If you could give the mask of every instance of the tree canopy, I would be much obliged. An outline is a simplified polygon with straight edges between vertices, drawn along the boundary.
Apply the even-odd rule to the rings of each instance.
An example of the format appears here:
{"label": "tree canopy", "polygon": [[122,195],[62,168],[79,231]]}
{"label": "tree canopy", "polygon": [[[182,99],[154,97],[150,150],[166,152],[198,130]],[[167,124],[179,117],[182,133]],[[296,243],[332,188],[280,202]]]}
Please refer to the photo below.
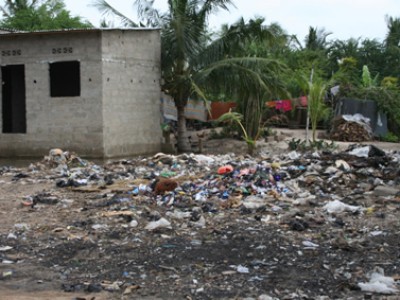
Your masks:
{"label": "tree canopy", "polygon": [[10,29],[22,30],[26,31],[45,30],[76,28],[86,28],[93,27],[89,22],[77,16],[71,16],[70,12],[66,10],[64,2],[61,0],[7,0],[4,5],[0,6],[3,17],[0,21],[0,27]]}

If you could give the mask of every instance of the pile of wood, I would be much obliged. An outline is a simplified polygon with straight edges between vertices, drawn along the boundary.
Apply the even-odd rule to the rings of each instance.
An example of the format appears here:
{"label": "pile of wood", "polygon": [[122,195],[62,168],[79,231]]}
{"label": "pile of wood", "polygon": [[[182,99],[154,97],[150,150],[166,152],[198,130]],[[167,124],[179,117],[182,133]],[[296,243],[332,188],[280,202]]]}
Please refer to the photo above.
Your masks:
{"label": "pile of wood", "polygon": [[330,139],[335,141],[354,142],[361,142],[368,141],[372,140],[373,136],[371,128],[368,123],[365,123],[345,120],[342,116],[338,116],[333,120],[332,129],[330,135]]}

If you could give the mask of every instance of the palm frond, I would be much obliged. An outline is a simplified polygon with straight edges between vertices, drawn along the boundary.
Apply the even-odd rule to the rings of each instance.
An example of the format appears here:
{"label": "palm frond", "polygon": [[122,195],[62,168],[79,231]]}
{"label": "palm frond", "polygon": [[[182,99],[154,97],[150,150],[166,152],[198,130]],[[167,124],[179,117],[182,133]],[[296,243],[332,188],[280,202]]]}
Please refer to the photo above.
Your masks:
{"label": "palm frond", "polygon": [[8,18],[10,17],[10,15],[8,11],[7,12],[7,8],[6,10],[2,5],[0,8],[1,13],[2,11],[3,17]]}
{"label": "palm frond", "polygon": [[160,18],[161,14],[160,13],[154,6],[154,0],[135,0],[134,5],[137,11],[140,21],[145,23],[144,24],[148,27],[157,27],[161,25]]}
{"label": "palm frond", "polygon": [[224,25],[218,38],[212,41],[211,45],[208,45],[204,52],[199,55],[197,61],[200,64],[205,65],[224,58],[225,57],[239,57],[248,55],[248,51],[247,46],[253,43],[261,43],[273,45],[278,41],[277,36],[273,30],[278,28],[276,28],[263,25],[265,18],[255,18],[246,23],[244,19],[240,18],[233,24],[229,26],[228,25]]}
{"label": "palm frond", "polygon": [[107,2],[108,1],[102,0],[96,0],[90,5],[98,9],[102,14],[102,16],[116,16],[123,25],[123,26],[132,27],[140,27],[140,24],[137,23],[116,9]]}
{"label": "palm frond", "polygon": [[205,0],[203,5],[201,11],[199,12],[206,15],[206,16],[217,11],[219,9],[221,9],[229,11],[229,7],[231,6],[235,7],[232,0]]}
{"label": "palm frond", "polygon": [[211,115],[211,107],[209,103],[209,101],[207,101],[207,97],[204,91],[192,80],[192,89],[195,94],[199,96],[202,101],[204,101],[204,103],[209,114]]}
{"label": "palm frond", "polygon": [[205,85],[231,91],[234,94],[240,90],[245,91],[248,93],[261,93],[258,91],[263,91],[269,94],[280,95],[288,95],[282,81],[280,78],[280,74],[284,74],[287,70],[283,64],[275,60],[271,59],[251,57],[247,57],[243,58],[230,58],[221,60],[210,65],[195,74],[195,80]]}
{"label": "palm frond", "polygon": [[230,121],[241,122],[243,119],[243,115],[237,112],[234,112],[230,111],[220,116],[217,120],[219,122],[232,122]]}
{"label": "palm frond", "polygon": [[253,139],[249,138],[248,134],[242,122],[243,118],[243,115],[237,112],[234,112],[230,111],[226,113],[225,113],[219,117],[216,121],[222,123],[236,123],[241,129],[246,143],[250,143],[254,144],[255,142]]}

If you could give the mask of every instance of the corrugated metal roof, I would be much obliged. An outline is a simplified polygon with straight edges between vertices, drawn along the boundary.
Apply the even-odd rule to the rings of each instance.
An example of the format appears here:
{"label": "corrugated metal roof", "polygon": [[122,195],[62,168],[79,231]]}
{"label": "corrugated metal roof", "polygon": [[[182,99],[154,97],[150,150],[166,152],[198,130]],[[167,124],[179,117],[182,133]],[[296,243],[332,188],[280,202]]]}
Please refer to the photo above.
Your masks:
{"label": "corrugated metal roof", "polygon": [[0,28],[0,36],[19,35],[45,34],[69,33],[86,32],[91,32],[114,31],[148,31],[161,30],[158,28],[151,28],[137,27],[133,27],[131,28],[91,28],[69,29],[64,29],[44,30],[30,31],[14,30],[10,29]]}
{"label": "corrugated metal roof", "polygon": [[0,28],[0,34],[5,34],[15,32],[18,30],[14,30],[5,28]]}

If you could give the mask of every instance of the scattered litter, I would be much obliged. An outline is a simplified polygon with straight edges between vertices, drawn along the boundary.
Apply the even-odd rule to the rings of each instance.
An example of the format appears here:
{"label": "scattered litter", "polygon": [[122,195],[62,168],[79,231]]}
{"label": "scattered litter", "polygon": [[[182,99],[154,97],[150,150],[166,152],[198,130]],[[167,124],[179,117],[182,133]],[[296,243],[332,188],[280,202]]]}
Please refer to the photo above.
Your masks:
{"label": "scattered litter", "polygon": [[10,246],[0,246],[0,252],[3,252],[8,251],[14,248]]}
{"label": "scattered litter", "polygon": [[363,146],[365,147],[356,148],[349,152],[350,155],[354,155],[354,156],[367,158],[369,155],[370,147],[368,146]]}
{"label": "scattered litter", "polygon": [[303,241],[302,243],[304,247],[305,245],[305,249],[314,249],[319,247],[319,245],[311,242],[309,241]]}
{"label": "scattered litter", "polygon": [[249,196],[243,202],[243,206],[249,209],[257,209],[265,206],[266,204],[266,199],[258,196]]}
{"label": "scattered litter", "polygon": [[226,165],[221,167],[218,169],[218,174],[221,175],[231,173],[233,171],[233,167],[230,165]]}
{"label": "scattered litter", "polygon": [[293,160],[299,159],[301,156],[298,152],[294,151],[293,151],[291,152],[290,152],[287,154],[290,159]]}
{"label": "scattered litter", "polygon": [[132,220],[129,224],[129,226],[134,228],[138,226],[138,221],[136,220]]}
{"label": "scattered litter", "polygon": [[96,230],[100,230],[108,228],[108,225],[106,224],[94,224],[93,226],[92,224],[92,229]]}
{"label": "scattered litter", "polygon": [[148,223],[145,228],[147,230],[153,230],[157,229],[164,228],[172,229],[171,224],[169,221],[164,218],[160,218],[159,220]]}
{"label": "scattered litter", "polygon": [[7,271],[2,271],[0,274],[0,280],[3,280],[8,278],[12,276],[13,276],[14,272],[13,270],[5,270]]}
{"label": "scattered litter", "polygon": [[240,273],[245,274],[250,273],[249,268],[245,267],[246,266],[239,265],[236,269],[238,273]]}
{"label": "scattered litter", "polygon": [[351,170],[351,167],[350,166],[346,161],[342,160],[337,160],[335,163],[335,164],[337,168],[347,172]]}
{"label": "scattered litter", "polygon": [[[316,299],[347,298],[350,287],[355,299],[362,296],[360,289],[369,293],[397,293],[397,275],[384,279],[372,274],[366,277],[369,282],[358,283],[371,263],[382,264],[390,272],[400,269],[396,250],[398,245],[398,214],[400,202],[400,155],[386,152],[372,145],[350,145],[346,151],[280,152],[276,153],[264,152],[258,157],[231,154],[217,155],[190,154],[172,155],[160,153],[154,156],[108,161],[101,165],[82,159],[73,153],[59,149],[52,149],[44,160],[23,168],[0,167],[1,183],[5,190],[24,189],[10,198],[9,210],[3,210],[3,216],[11,215],[13,219],[7,218],[0,236],[0,261],[3,268],[0,279],[12,280],[16,271],[6,273],[11,266],[18,266],[18,278],[27,262],[42,268],[51,267],[51,273],[61,279],[63,291],[90,293],[109,291],[119,296],[126,295],[138,298],[158,298],[161,290],[175,297],[228,298],[237,297],[239,291],[246,291],[249,299]],[[285,280],[282,271],[302,281],[301,285]],[[321,266],[318,277],[315,281],[315,266]],[[47,278],[38,278],[34,283],[46,283]],[[270,295],[257,296],[268,290]]]}
{"label": "scattered litter", "polygon": [[14,233],[10,233],[7,235],[7,239],[17,239],[17,237]]}
{"label": "scattered litter", "polygon": [[174,212],[168,212],[167,211],[166,216],[168,216],[175,219],[183,219],[190,218],[192,214],[192,213],[188,211],[189,212],[184,212],[177,210],[172,211]]}
{"label": "scattered litter", "polygon": [[6,265],[10,264],[14,264],[15,262],[11,260],[5,259],[3,259],[2,262],[2,264],[8,264]]}
{"label": "scattered litter", "polygon": [[363,209],[362,207],[349,205],[342,202],[338,200],[334,200],[329,202],[323,207],[327,212],[331,214],[336,213],[351,212],[353,213],[362,211]]}
{"label": "scattered litter", "polygon": [[384,276],[384,272],[382,268],[378,267],[376,267],[373,271],[369,273],[367,277],[369,280],[369,282],[363,283],[364,282],[358,283],[358,285],[362,291],[383,294],[395,294],[399,292],[399,291],[393,278],[391,277]]}

